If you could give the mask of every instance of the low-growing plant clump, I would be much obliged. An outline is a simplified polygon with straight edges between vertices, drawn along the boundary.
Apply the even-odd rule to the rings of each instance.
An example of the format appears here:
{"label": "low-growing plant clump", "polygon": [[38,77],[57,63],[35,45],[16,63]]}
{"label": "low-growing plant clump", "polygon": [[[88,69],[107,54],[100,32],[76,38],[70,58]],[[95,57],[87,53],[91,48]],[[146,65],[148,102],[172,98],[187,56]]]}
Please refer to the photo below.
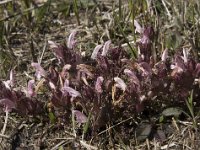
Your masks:
{"label": "low-growing plant clump", "polygon": [[77,128],[84,124],[84,129],[80,132],[88,139],[100,132],[106,129],[107,125],[113,125],[131,117],[135,118],[146,113],[151,114],[160,114],[165,108],[172,107],[181,107],[184,111],[187,106],[186,102],[192,91],[193,95],[193,101],[199,107],[200,87],[199,89],[200,64],[193,59],[194,58],[188,49],[184,48],[175,52],[174,54],[167,49],[164,50],[156,60],[152,53],[152,45],[154,37],[154,29],[149,26],[142,28],[136,20],[135,22],[136,30],[140,35],[141,38],[137,40],[136,47],[138,50],[138,57],[134,59],[120,46],[114,48],[110,40],[102,44],[96,46],[90,56],[84,56],[77,50],[76,45],[79,43],[76,41],[77,31],[73,31],[70,35],[65,45],[58,44],[52,41],[48,41],[50,48],[57,59],[50,64],[48,68],[43,68],[43,63],[34,62],[30,64],[35,71],[35,77],[28,81],[27,88],[22,89],[16,86],[15,81],[14,69],[10,73],[10,79],[6,81],[0,81],[0,104],[5,112],[15,112],[22,116],[31,115],[35,117],[39,116],[43,118],[49,118],[49,122],[54,123],[58,123],[61,125],[72,125],[74,129],[75,135],[78,134]]}

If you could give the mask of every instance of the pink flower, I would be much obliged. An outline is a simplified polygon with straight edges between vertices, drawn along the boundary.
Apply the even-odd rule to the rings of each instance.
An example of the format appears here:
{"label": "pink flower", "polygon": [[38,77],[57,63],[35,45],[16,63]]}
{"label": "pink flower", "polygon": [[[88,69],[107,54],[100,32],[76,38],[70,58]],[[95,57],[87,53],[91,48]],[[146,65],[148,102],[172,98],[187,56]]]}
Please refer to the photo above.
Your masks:
{"label": "pink flower", "polygon": [[69,87],[69,80],[66,79],[64,83],[64,86],[62,87]]}
{"label": "pink flower", "polygon": [[73,30],[69,36],[68,40],[67,41],[67,47],[71,49],[73,49],[76,43],[75,36],[77,33],[78,32],[74,30],[74,32]]}
{"label": "pink flower", "polygon": [[28,83],[27,90],[27,96],[30,97],[37,95],[36,94],[35,90],[34,92],[35,85],[35,81],[34,80],[30,80]]}
{"label": "pink flower", "polygon": [[35,62],[31,63],[31,66],[35,68],[36,72],[35,75],[38,80],[41,80],[39,79],[43,76],[44,78],[46,76],[46,72],[45,71],[41,66],[39,63],[33,63]]}
{"label": "pink flower", "polygon": [[87,121],[87,117],[81,112],[77,110],[72,110],[72,114],[73,112],[76,117],[76,121],[81,124],[82,123],[86,123]]}
{"label": "pink flower", "polygon": [[92,54],[91,57],[92,59],[96,59],[97,57],[97,55],[99,51],[102,47],[102,45],[97,45],[94,49]]}
{"label": "pink flower", "polygon": [[140,82],[136,75],[135,74],[135,73],[128,69],[126,69],[125,68],[124,73],[129,76],[130,80],[135,84],[139,86],[140,86]]}
{"label": "pink flower", "polygon": [[12,69],[10,72],[10,76],[9,80],[5,81],[3,81],[4,84],[7,89],[9,89],[14,86],[14,74]]}
{"label": "pink flower", "polygon": [[144,32],[144,28],[141,27],[139,23],[135,20],[134,21],[134,26],[136,27],[135,32],[137,32],[141,34]]}
{"label": "pink flower", "polygon": [[69,94],[71,97],[71,101],[72,101],[77,97],[81,97],[81,96],[80,92],[79,92],[74,89],[70,87],[69,86],[69,81],[67,80],[66,79],[64,85],[61,90],[64,95],[65,95]]}
{"label": "pink flower", "polygon": [[66,64],[62,69],[61,76],[63,78],[67,78],[69,74],[68,70],[69,71],[71,67],[71,65],[70,64]]}
{"label": "pink flower", "polygon": [[63,47],[59,45],[52,41],[48,41],[48,43],[53,52],[53,53],[57,58],[59,61],[60,64],[62,59],[63,62],[64,60],[64,52],[62,51],[64,51]]}
{"label": "pink flower", "polygon": [[64,92],[68,92],[70,96],[74,98],[79,97],[81,97],[81,94],[79,92],[72,88],[68,86],[67,87],[63,87],[62,90]]}
{"label": "pink flower", "polygon": [[12,111],[13,108],[16,108],[15,103],[9,99],[7,98],[2,98],[4,99],[0,99],[0,105],[3,106],[3,110],[4,112],[8,111],[8,112]]}
{"label": "pink flower", "polygon": [[109,41],[106,41],[103,47],[103,50],[101,55],[104,56],[106,56],[110,47],[111,43],[111,40],[107,40]]}
{"label": "pink flower", "polygon": [[141,75],[144,76],[148,76],[152,74],[152,71],[150,65],[146,62],[143,62],[139,63],[137,67],[139,68],[137,69],[141,71]]}
{"label": "pink flower", "polygon": [[58,48],[58,46],[55,42],[51,41],[48,41],[48,43],[51,49]]}
{"label": "pink flower", "polygon": [[95,84],[95,89],[97,92],[98,93],[102,93],[103,92],[102,87],[102,86],[104,79],[102,76],[99,76],[97,79],[96,83]]}
{"label": "pink flower", "polygon": [[114,79],[116,83],[115,86],[123,90],[124,91],[125,91],[127,86],[124,81],[120,78],[119,77],[115,77]]}

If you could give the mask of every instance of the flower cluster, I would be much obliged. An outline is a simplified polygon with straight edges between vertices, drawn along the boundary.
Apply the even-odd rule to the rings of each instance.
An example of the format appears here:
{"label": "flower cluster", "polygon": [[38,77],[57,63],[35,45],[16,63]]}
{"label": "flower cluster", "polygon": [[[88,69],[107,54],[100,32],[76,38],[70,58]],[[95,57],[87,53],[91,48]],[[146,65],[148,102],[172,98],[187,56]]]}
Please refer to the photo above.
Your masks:
{"label": "flower cluster", "polygon": [[35,115],[42,114],[43,112],[43,108],[44,104],[35,97],[34,86],[34,80],[30,80],[26,89],[27,90],[18,90],[14,89],[15,84],[14,79],[13,71],[11,69],[10,75],[10,79],[6,81],[0,81],[0,106],[2,106],[4,111],[8,111],[9,112],[13,110],[14,111],[24,116],[27,115]]}
{"label": "flower cluster", "polygon": [[[194,90],[196,97],[200,96],[199,86],[200,70],[200,64],[194,60],[188,49],[184,49],[176,52],[173,56],[169,56],[167,48],[162,53],[158,62],[151,62],[152,54],[151,50],[154,33],[152,27],[148,27],[142,28],[137,21],[135,21],[136,31],[140,33],[141,38],[137,40],[138,50],[139,48],[138,59],[133,61],[127,53],[122,47],[113,48],[110,40],[102,44],[95,47],[89,62],[76,50],[76,43],[75,36],[78,32],[74,31],[70,34],[65,46],[57,44],[52,41],[48,42],[52,51],[58,60],[58,68],[56,69],[53,64],[46,72],[39,63],[35,62],[31,64],[35,71],[36,79],[40,81],[43,79],[46,87],[49,89],[49,99],[55,108],[67,109],[74,113],[79,123],[84,123],[87,119],[85,114],[89,115],[92,111],[91,120],[95,129],[104,125],[109,121],[114,121],[129,114],[133,115],[141,112],[149,106],[156,104],[178,104],[183,102],[188,98],[190,90]],[[12,72],[9,80],[1,83],[0,105],[6,110],[10,111],[13,109],[22,114],[33,114],[41,112],[44,104],[37,100],[37,90],[35,90],[35,80],[29,80],[26,92],[17,91],[12,88],[14,84]]]}

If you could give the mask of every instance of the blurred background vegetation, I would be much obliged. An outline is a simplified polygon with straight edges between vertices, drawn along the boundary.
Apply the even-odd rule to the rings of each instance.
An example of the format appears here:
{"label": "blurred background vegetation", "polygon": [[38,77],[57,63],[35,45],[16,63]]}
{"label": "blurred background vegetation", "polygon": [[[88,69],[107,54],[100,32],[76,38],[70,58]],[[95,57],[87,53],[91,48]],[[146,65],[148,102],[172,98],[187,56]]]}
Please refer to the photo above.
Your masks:
{"label": "blurred background vegetation", "polygon": [[[127,49],[132,55],[132,57],[136,57],[137,53],[135,45],[135,40],[140,37],[135,33],[134,20],[137,20],[142,26],[146,26],[150,25],[154,27],[155,31],[155,35],[153,52],[155,53],[155,59],[158,54],[166,48],[168,48],[172,53],[176,50],[184,47],[191,50],[196,60],[199,61],[200,37],[200,0],[186,0],[182,1],[170,0],[162,0],[158,1],[148,0],[4,0],[0,2],[0,78],[5,77],[10,69],[15,67],[20,71],[25,71],[30,61],[38,61],[42,54],[46,50],[47,44],[47,40],[51,39],[59,43],[62,42],[72,29],[78,29],[80,33],[79,42],[81,51],[90,54],[96,44],[111,39],[116,46],[120,43],[125,45]],[[44,53],[47,60],[49,57],[48,53]]]}

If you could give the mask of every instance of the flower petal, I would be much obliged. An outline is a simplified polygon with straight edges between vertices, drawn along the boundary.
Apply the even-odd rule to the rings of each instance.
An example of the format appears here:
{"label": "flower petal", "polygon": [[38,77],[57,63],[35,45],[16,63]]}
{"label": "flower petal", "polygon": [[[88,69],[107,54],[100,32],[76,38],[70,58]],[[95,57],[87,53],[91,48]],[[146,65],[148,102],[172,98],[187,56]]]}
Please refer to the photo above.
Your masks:
{"label": "flower petal", "polygon": [[69,36],[69,37],[67,41],[67,47],[71,49],[73,49],[76,43],[75,36],[77,33],[76,29],[75,31],[74,29]]}
{"label": "flower petal", "polygon": [[81,124],[82,123],[86,123],[87,121],[87,117],[81,112],[77,110],[73,110],[72,112],[72,114],[73,112],[76,117],[76,121]]}
{"label": "flower petal", "polygon": [[91,57],[92,59],[96,59],[97,57],[97,55],[99,51],[102,47],[102,45],[97,45],[94,49],[92,54]]}
{"label": "flower petal", "polygon": [[104,80],[105,79],[101,76],[100,75],[97,79],[96,83],[95,84],[95,89],[97,92],[98,93],[102,93],[103,92],[102,88],[102,84]]}
{"label": "flower petal", "polygon": [[78,97],[82,97],[81,96],[80,92],[76,91],[76,90],[70,87],[63,87],[62,90],[63,93],[67,92],[67,94],[68,92],[70,96],[74,98]]}
{"label": "flower petal", "polygon": [[141,62],[140,64],[139,62],[138,69],[142,72],[142,76],[148,76],[152,74],[152,71],[150,65],[146,62]]}
{"label": "flower petal", "polygon": [[135,73],[128,69],[126,69],[125,68],[124,73],[130,77],[131,81],[135,83],[135,84],[139,86],[140,85],[140,81],[139,80],[135,74]]}
{"label": "flower petal", "polygon": [[54,82],[53,84],[50,80],[49,85],[52,90],[56,90],[56,88],[54,84]]}
{"label": "flower petal", "polygon": [[9,80],[5,81],[3,81],[4,84],[7,89],[12,89],[10,88],[14,86],[14,74],[12,69],[10,72],[10,76]]}
{"label": "flower petal", "polygon": [[36,79],[40,79],[42,75],[44,78],[46,76],[46,72],[45,71],[41,66],[39,63],[33,63],[35,62],[31,63],[31,66],[35,68],[36,71],[35,76],[38,78]]}
{"label": "flower petal", "polygon": [[62,78],[67,78],[69,74],[69,72],[67,72],[71,69],[71,65],[70,64],[66,64],[62,69],[62,70],[61,74],[60,74]]}
{"label": "flower petal", "polygon": [[103,50],[101,55],[103,56],[107,56],[106,55],[109,49],[111,44],[111,40],[107,40],[109,41],[106,41],[103,47]]}
{"label": "flower petal", "polygon": [[69,87],[69,80],[67,78],[64,83],[64,86],[62,87]]}
{"label": "flower petal", "polygon": [[137,20],[134,20],[134,26],[136,27],[135,32],[137,32],[141,34],[142,34],[144,30],[140,25]]}
{"label": "flower petal", "polygon": [[28,83],[27,89],[27,93],[28,97],[31,97],[36,95],[36,92],[34,90],[35,85],[35,81],[34,80],[30,80]]}
{"label": "flower petal", "polygon": [[48,43],[51,49],[58,48],[58,46],[55,42],[51,41],[48,41]]}
{"label": "flower petal", "polygon": [[10,110],[11,112],[13,108],[16,108],[15,103],[9,99],[7,98],[2,98],[4,99],[0,99],[0,105],[3,106],[3,110],[6,111],[10,112]]}
{"label": "flower petal", "polygon": [[116,83],[115,86],[123,90],[124,91],[125,91],[127,86],[124,81],[120,78],[119,77],[115,77],[114,79]]}

